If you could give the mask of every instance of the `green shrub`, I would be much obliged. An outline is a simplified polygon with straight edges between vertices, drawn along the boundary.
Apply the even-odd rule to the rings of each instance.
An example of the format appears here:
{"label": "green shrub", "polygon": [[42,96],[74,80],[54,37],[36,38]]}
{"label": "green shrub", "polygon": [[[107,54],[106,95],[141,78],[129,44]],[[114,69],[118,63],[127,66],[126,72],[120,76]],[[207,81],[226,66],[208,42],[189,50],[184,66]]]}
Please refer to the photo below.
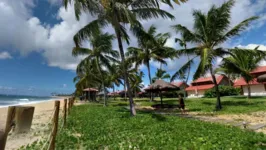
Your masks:
{"label": "green shrub", "polygon": [[[219,86],[220,96],[231,96],[240,95],[241,89],[239,88],[235,88],[231,86]],[[205,90],[204,97],[211,98],[216,97],[216,93],[215,88],[211,88],[213,89],[210,89],[206,91]]]}

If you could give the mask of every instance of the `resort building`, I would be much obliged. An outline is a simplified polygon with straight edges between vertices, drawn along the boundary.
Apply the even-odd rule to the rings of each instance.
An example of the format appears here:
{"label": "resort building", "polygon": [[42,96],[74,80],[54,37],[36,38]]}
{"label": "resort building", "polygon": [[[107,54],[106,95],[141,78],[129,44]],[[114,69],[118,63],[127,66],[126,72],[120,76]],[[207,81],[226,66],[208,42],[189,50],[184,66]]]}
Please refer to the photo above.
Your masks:
{"label": "resort building", "polygon": [[[266,66],[262,66],[258,67],[254,70],[251,72],[250,72],[254,77],[254,79],[250,82],[249,83],[250,86],[251,96],[261,96],[266,95],[266,83],[261,83],[257,82],[257,77],[261,75],[266,74]],[[238,79],[234,82],[234,87],[238,87],[242,89],[242,94],[244,95],[248,95],[248,87],[246,81],[242,78]]]}
{"label": "resort building", "polygon": [[180,88],[180,90],[183,90],[187,88],[188,87],[190,86],[184,82],[171,82],[171,84],[176,86]]}
{"label": "resort building", "polygon": [[[186,89],[188,96],[188,98],[199,97],[203,97],[206,90],[214,88],[214,83],[212,77],[202,77],[192,82],[190,86],[187,88]],[[222,85],[232,85],[233,83],[224,75],[218,75],[220,76],[216,76],[216,78],[217,84]]]}

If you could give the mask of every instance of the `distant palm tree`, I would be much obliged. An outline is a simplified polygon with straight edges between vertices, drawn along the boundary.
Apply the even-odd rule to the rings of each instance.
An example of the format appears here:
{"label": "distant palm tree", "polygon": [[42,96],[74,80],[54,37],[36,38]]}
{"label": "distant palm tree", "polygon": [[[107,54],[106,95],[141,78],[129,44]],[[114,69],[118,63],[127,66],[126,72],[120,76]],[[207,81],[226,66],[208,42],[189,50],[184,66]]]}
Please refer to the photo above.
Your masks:
{"label": "distant palm tree", "polygon": [[112,49],[112,41],[114,38],[114,36],[107,33],[103,34],[100,34],[96,35],[96,34],[90,37],[89,36],[89,41],[92,47],[92,49],[87,48],[75,47],[73,49],[72,53],[74,56],[85,55],[87,55],[86,56],[85,60],[90,61],[95,61],[96,66],[98,71],[101,78],[102,83],[101,85],[104,92],[104,106],[106,106],[106,86],[104,81],[105,79],[104,72],[107,68],[107,70],[111,70],[113,69],[111,65],[112,62],[117,62],[117,60],[119,57],[119,53],[115,50]]}
{"label": "distant palm tree", "polygon": [[[125,27],[128,23],[129,24],[134,35],[139,36],[143,36],[143,32],[140,32],[142,27],[140,20],[146,20],[160,17],[174,19],[174,16],[169,13],[165,11],[160,9],[160,4],[158,0],[118,0],[102,0],[98,1],[92,0],[64,0],[63,3],[66,8],[68,7],[68,4],[74,1],[74,6],[75,14],[78,21],[82,11],[88,12],[93,16],[97,16],[97,18],[81,29],[78,32],[74,37],[74,41],[77,47],[79,47],[83,40],[87,40],[87,38],[98,32],[99,33],[101,29],[110,25],[114,29],[116,36],[123,66],[122,65],[123,72],[128,90],[130,106],[131,115],[136,115],[134,103],[132,96],[131,89],[128,79],[128,75],[126,71],[125,60],[123,45],[123,40],[129,43],[130,38]],[[162,2],[170,4],[170,0],[161,0]],[[177,0],[179,1],[176,1],[177,3],[181,0]]]}
{"label": "distant palm tree", "polygon": [[82,96],[83,94],[83,89],[89,87],[98,87],[101,83],[101,78],[99,78],[99,73],[97,68],[96,67],[96,63],[95,61],[91,61],[84,59],[86,60],[82,60],[78,65],[76,71],[77,75],[73,80],[74,84],[75,82],[76,89],[75,94],[78,96]]}
{"label": "distant palm tree", "polygon": [[159,79],[163,79],[162,80],[166,79],[170,79],[171,78],[170,74],[168,74],[165,70],[159,69],[157,67],[157,71],[155,73],[155,77],[152,78],[152,82],[154,82]]}
{"label": "distant palm tree", "polygon": [[129,58],[129,60],[132,60],[135,64],[136,67],[141,66],[139,65],[143,64],[147,67],[148,71],[148,75],[150,83],[152,85],[152,81],[150,69],[150,61],[153,60],[158,62],[162,64],[166,64],[166,61],[163,59],[169,58],[173,58],[175,51],[173,48],[165,46],[165,44],[168,38],[170,38],[170,37],[169,33],[160,34],[156,34],[156,28],[155,26],[151,26],[148,30],[149,31],[142,31],[147,33],[145,34],[150,36],[148,37],[150,38],[140,37],[138,41],[139,48],[135,47],[130,47],[128,48],[128,52],[126,54]]}
{"label": "distant palm tree", "polygon": [[258,50],[258,47],[254,49],[256,50],[248,50],[238,49],[238,48],[230,50],[231,54],[231,56],[223,58],[222,63],[218,69],[216,71],[220,72],[224,72],[232,74],[237,74],[241,76],[246,81],[248,89],[248,100],[251,96],[250,85],[249,83],[254,79],[254,76],[251,75],[250,72],[258,67],[259,63],[262,62],[265,58],[266,52]]}
{"label": "distant palm tree", "polygon": [[142,78],[144,75],[144,74],[141,70],[140,72],[136,72],[133,76],[133,79],[131,80],[130,81],[132,88],[133,91],[132,91],[135,95],[136,98],[137,96],[137,92],[140,92],[143,87],[144,87]]}
{"label": "distant palm tree", "polygon": [[187,55],[191,55],[193,57],[180,69],[188,68],[193,63],[194,59],[199,57],[200,61],[194,75],[194,79],[196,79],[208,72],[210,73],[214,83],[217,97],[216,110],[222,109],[221,101],[220,98],[220,94],[213,67],[215,62],[218,57],[222,57],[229,54],[229,52],[221,47],[220,47],[222,43],[233,37],[237,36],[249,26],[252,21],[258,19],[258,17],[252,17],[245,20],[240,23],[234,27],[232,29],[228,30],[231,24],[231,9],[236,1],[230,0],[222,4],[219,8],[214,5],[211,8],[206,14],[199,10],[194,10],[193,14],[194,20],[194,31],[191,31],[187,28],[179,24],[172,26],[176,31],[186,37],[187,41],[195,44],[198,46],[191,48],[177,51],[179,56]]}

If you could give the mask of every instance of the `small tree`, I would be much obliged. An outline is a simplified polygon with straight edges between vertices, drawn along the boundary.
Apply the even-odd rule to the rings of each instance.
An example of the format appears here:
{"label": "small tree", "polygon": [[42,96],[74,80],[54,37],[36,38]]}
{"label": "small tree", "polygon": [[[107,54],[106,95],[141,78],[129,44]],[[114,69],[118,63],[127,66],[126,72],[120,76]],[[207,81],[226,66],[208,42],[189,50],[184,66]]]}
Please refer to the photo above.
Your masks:
{"label": "small tree", "polygon": [[222,64],[219,66],[221,67],[216,70],[219,72],[224,72],[232,74],[236,74],[240,75],[244,79],[247,84],[248,90],[248,100],[251,96],[250,85],[250,80],[251,82],[254,78],[255,77],[251,75],[250,72],[258,67],[258,65],[261,61],[265,59],[266,52],[258,50],[258,47],[254,49],[256,50],[251,50],[241,49],[237,48],[230,50],[231,55],[222,59]]}

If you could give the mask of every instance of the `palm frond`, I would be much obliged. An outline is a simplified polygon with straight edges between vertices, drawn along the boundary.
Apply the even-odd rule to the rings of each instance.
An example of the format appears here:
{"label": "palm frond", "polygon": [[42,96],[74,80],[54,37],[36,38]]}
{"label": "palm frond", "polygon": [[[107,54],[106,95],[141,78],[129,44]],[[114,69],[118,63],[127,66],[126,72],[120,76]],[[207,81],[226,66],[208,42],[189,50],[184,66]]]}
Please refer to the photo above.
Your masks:
{"label": "palm frond", "polygon": [[140,19],[147,20],[153,18],[157,18],[161,17],[165,19],[169,19],[168,18],[172,20],[176,19],[175,18],[174,16],[166,11],[162,10],[158,8],[140,8],[138,9],[134,9],[132,10],[135,15],[136,13],[136,16]]}
{"label": "palm frond", "polygon": [[214,43],[214,47],[215,46],[221,43],[222,43],[227,40],[231,38],[232,37],[240,35],[241,32],[247,29],[247,28],[253,21],[258,19],[260,17],[252,17],[250,18],[249,18],[243,21],[234,27],[229,31],[226,33]]}

